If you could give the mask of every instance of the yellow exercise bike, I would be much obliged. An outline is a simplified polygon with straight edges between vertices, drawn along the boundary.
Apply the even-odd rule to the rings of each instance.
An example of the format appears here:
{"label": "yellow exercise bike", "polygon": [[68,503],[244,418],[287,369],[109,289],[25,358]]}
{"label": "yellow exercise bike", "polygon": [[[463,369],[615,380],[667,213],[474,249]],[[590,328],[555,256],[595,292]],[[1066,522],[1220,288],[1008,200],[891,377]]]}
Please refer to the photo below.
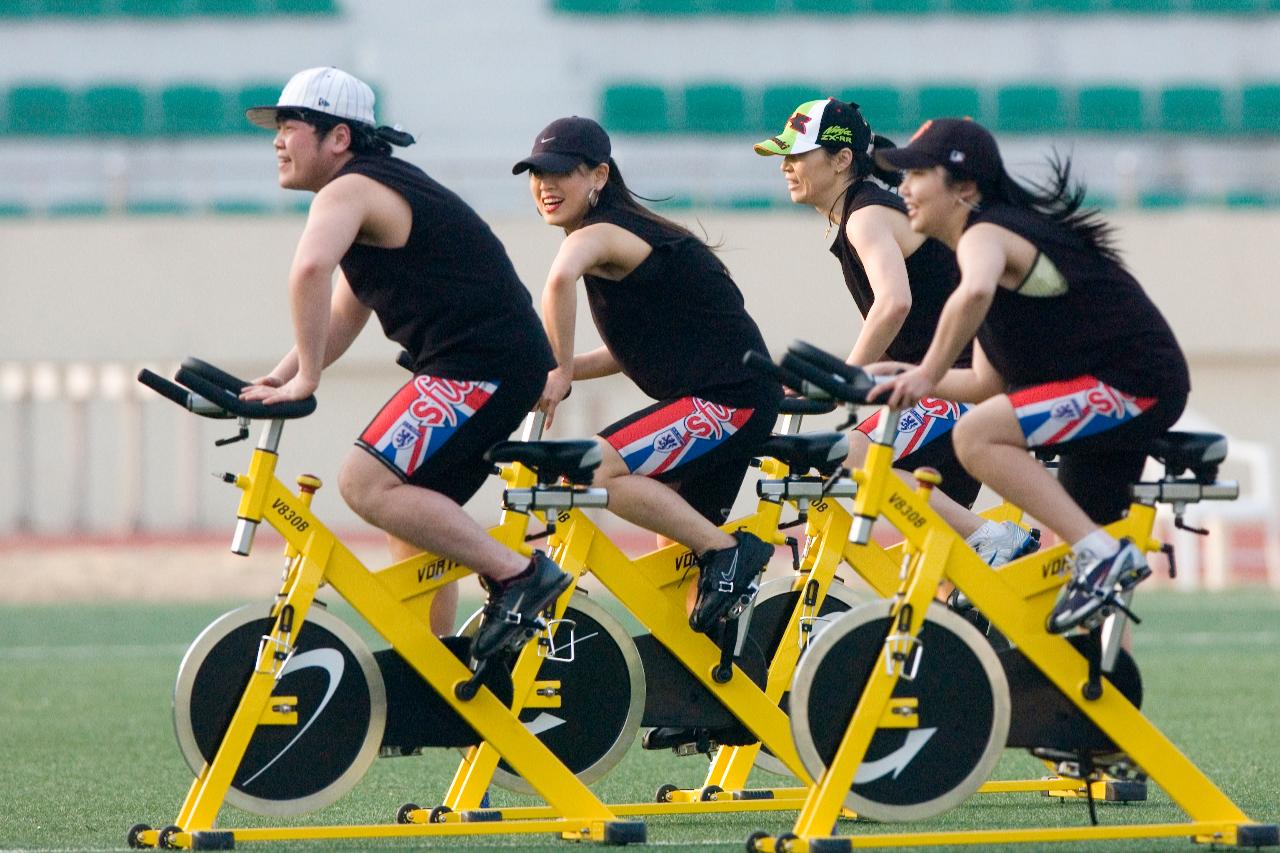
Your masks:
{"label": "yellow exercise bike", "polygon": [[[1131,612],[1132,591],[1114,596],[1107,605],[1111,612],[1101,627],[1067,637],[1051,635],[1043,627],[1060,587],[1069,576],[1069,548],[1064,543],[994,569],[982,562],[930,508],[927,498],[940,479],[929,468],[916,471],[916,488],[907,487],[891,471],[898,412],[890,410],[882,417],[863,467],[852,474],[859,487],[853,503],[853,540],[866,543],[876,520],[883,517],[903,534],[906,544],[898,585],[890,600],[864,605],[834,619],[815,639],[801,660],[791,687],[791,722],[798,754],[816,780],[791,832],[776,836],[756,832],[747,842],[749,851],[799,853],[886,846],[915,846],[1190,836],[1197,841],[1259,847],[1280,844],[1276,825],[1252,822],[1140,713],[1141,679],[1120,639]],[[1092,826],[833,836],[836,819],[846,807],[877,821],[908,821],[929,818],[962,803],[983,784],[1005,746],[1023,747],[1046,759],[1075,763],[1083,778],[1148,776],[1188,814],[1187,822],[1099,826],[1090,799]],[[1168,550],[1152,536],[1157,503],[1171,504],[1180,525],[1185,506],[1198,501],[1235,499],[1239,487],[1215,478],[1226,451],[1226,439],[1215,434],[1170,432],[1154,443],[1152,455],[1166,466],[1164,479],[1136,484],[1128,516],[1106,527],[1113,536],[1129,538],[1146,551]],[[780,365],[851,407],[863,405],[876,380],[819,349],[797,342]],[[949,579],[1013,645],[1000,655],[971,624],[935,600],[938,584]]]}

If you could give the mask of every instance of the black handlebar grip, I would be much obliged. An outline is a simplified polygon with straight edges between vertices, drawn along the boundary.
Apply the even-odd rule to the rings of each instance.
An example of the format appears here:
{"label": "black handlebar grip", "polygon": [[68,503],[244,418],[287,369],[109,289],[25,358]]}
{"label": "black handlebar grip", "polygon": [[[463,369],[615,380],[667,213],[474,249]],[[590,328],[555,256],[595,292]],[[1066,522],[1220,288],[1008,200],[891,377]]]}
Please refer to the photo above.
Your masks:
{"label": "black handlebar grip", "polygon": [[743,364],[765,375],[798,392],[802,392],[803,381],[801,377],[777,364],[770,359],[755,351],[747,351],[743,357]]}
{"label": "black handlebar grip", "polygon": [[[184,366],[176,374],[175,379],[219,407],[236,416],[263,420],[297,418],[311,414],[316,406],[315,396],[310,396],[302,400],[278,403],[269,405],[258,401],[246,401],[239,399],[238,393],[219,385],[192,369]],[[234,382],[239,382],[228,374],[222,374]]]}
{"label": "black handlebar grip", "polygon": [[186,389],[147,369],[141,369],[136,380],[155,391],[164,397],[186,408],[190,407],[190,394]]}
{"label": "black handlebar grip", "polygon": [[251,383],[234,376],[198,358],[190,357],[182,361],[181,368],[195,374],[219,387],[236,395]]}

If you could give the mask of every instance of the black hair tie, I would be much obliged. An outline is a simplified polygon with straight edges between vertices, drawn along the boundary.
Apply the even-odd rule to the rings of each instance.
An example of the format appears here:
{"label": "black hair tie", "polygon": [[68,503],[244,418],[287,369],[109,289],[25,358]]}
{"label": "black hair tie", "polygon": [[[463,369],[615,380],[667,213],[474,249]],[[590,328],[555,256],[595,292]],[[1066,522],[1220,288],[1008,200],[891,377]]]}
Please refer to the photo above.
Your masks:
{"label": "black hair tie", "polygon": [[374,132],[375,136],[379,139],[393,145],[400,147],[406,147],[415,143],[415,139],[413,135],[396,127],[386,126],[378,126]]}

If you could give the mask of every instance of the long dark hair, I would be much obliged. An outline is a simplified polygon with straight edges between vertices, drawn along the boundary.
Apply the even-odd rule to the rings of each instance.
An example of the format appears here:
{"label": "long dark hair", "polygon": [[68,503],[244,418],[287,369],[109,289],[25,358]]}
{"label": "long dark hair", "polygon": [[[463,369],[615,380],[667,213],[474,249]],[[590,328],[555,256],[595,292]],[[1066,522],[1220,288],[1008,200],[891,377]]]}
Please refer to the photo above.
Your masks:
{"label": "long dark hair", "polygon": [[322,138],[340,124],[345,124],[349,127],[352,139],[350,149],[356,156],[391,156],[393,145],[404,147],[415,143],[413,135],[398,129],[386,126],[376,127],[360,122],[344,119],[314,110],[297,108],[299,109],[282,109],[277,112],[277,119],[296,119],[311,125]]}
{"label": "long dark hair", "polygon": [[978,186],[984,204],[993,201],[1008,204],[1032,211],[1067,228],[1093,249],[1107,259],[1118,264],[1123,263],[1116,246],[1113,226],[1103,219],[1098,209],[1083,207],[1087,189],[1083,183],[1071,181],[1071,159],[1054,150],[1047,159],[1051,175],[1046,181],[1022,183],[1013,177],[1003,168],[997,181],[979,181]]}
{"label": "long dark hair", "polygon": [[[873,177],[891,187],[897,187],[902,181],[902,172],[896,169],[880,167],[875,158],[875,152],[898,147],[893,141],[879,134],[872,134],[872,149],[871,153],[865,152],[853,151],[854,158],[855,180],[869,177]],[[837,149],[830,149],[834,154]]]}
{"label": "long dark hair", "polygon": [[[656,213],[643,205],[641,201],[657,201],[637,194],[627,186],[614,158],[610,157],[607,162],[609,173],[606,183],[599,193],[596,207],[622,210],[642,218],[658,227],[663,234],[670,237],[692,237],[712,249],[718,248],[685,227]],[[584,161],[589,168],[594,169],[599,163]]]}

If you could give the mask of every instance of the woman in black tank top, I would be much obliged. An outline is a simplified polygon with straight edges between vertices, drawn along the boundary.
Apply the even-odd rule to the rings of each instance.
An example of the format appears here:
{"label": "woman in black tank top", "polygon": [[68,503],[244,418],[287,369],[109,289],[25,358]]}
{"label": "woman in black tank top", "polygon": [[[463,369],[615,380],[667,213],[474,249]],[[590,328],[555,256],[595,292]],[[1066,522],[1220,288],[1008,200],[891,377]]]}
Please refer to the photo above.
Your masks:
{"label": "woman in black tank top", "polygon": [[[531,192],[544,222],[562,228],[566,235],[549,273],[542,300],[544,321],[556,360],[539,404],[550,426],[557,405],[568,393],[572,381],[622,372],[658,402],[604,429],[598,437],[604,459],[596,474],[596,484],[609,488],[611,510],[622,517],[695,551],[704,578],[731,578],[731,584],[701,583],[690,622],[696,630],[708,631],[750,590],[773,549],[749,533],[722,531],[756,446],[771,433],[782,389],[742,365],[747,350],[768,355],[759,329],[746,311],[741,293],[710,248],[686,229],[651,212],[638,203],[621,178],[606,131],[590,119],[571,117],[554,121],[535,137],[532,153],[513,168],[514,174],[529,170]],[[590,310],[605,345],[591,352],[574,355],[577,279],[584,279]]]}
{"label": "woman in black tank top", "polygon": [[[830,249],[840,263],[846,284],[865,322],[846,361],[855,366],[885,360],[918,362],[929,347],[943,303],[955,288],[959,275],[953,251],[938,240],[912,231],[901,198],[891,190],[900,180],[899,172],[876,167],[873,152],[894,147],[888,139],[875,135],[857,105],[832,98],[807,101],[794,110],[780,134],[754,146],[758,155],[782,155],[781,169],[793,203],[811,205],[827,219],[827,235],[834,224],[839,229]],[[943,474],[941,489],[934,491],[931,505],[991,564],[1001,564],[1033,547],[1035,541],[1019,525],[988,522],[969,510],[981,486],[956,459],[950,434],[965,406],[952,401],[928,398],[903,414],[894,453],[895,467],[905,472],[927,465]],[[849,467],[861,467],[869,444],[868,434],[878,425],[879,413],[862,422],[850,437]],[[968,347],[957,356],[957,366],[968,367],[970,356]]]}
{"label": "woman in black tank top", "polygon": [[[1109,227],[1092,211],[1081,210],[1084,189],[1070,182],[1070,162],[1053,160],[1054,176],[1047,186],[1025,187],[1006,173],[995,140],[985,129],[968,119],[938,119],[925,123],[906,148],[879,153],[879,162],[908,171],[902,188],[913,228],[957,248],[962,281],[942,312],[936,337],[922,361],[883,385],[888,400],[902,405],[934,392],[981,403],[963,417],[954,433],[958,456],[969,471],[1044,523],[1074,548],[1074,578],[1064,587],[1047,624],[1056,633],[1099,622],[1108,609],[1103,603],[1114,589],[1128,589],[1149,574],[1142,551],[1131,542],[1114,540],[1100,525],[1118,518],[1128,504],[1127,487],[1139,477],[1152,438],[1168,429],[1182,412],[1189,387],[1187,365],[1170,327],[1112,248]],[[1057,480],[1026,453],[1029,447],[1052,447],[1062,456]],[[972,369],[950,369],[955,355],[977,333]]]}

